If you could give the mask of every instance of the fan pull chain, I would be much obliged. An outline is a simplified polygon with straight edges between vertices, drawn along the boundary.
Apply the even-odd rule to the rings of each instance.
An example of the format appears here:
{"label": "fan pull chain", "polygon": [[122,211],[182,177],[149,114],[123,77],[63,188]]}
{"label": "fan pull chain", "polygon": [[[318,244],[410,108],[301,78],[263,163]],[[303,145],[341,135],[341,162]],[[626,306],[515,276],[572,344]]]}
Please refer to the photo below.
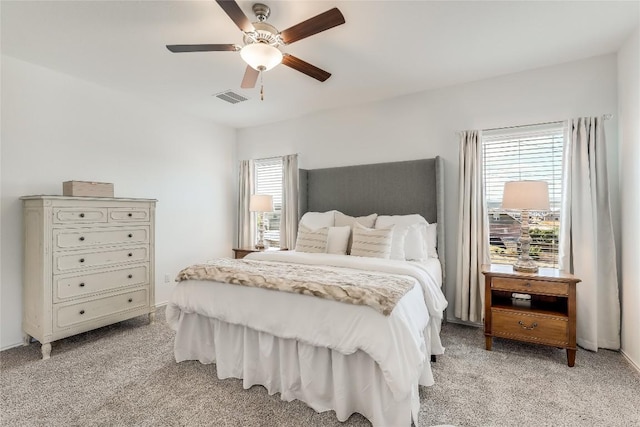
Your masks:
{"label": "fan pull chain", "polygon": [[260,72],[261,88],[260,93],[261,101],[265,100],[264,99],[263,82],[263,73],[262,71]]}

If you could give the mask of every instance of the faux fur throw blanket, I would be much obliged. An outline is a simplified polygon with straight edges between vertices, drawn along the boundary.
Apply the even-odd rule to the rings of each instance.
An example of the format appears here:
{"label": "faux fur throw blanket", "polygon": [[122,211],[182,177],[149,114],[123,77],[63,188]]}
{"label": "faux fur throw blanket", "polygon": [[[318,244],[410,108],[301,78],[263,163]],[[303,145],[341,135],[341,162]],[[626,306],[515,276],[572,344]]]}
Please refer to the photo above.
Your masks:
{"label": "faux fur throw blanket", "polygon": [[198,264],[187,267],[178,274],[176,281],[193,280],[207,280],[303,294],[356,305],[367,305],[387,316],[391,313],[397,303],[416,283],[414,279],[406,276],[383,273],[372,273],[355,270],[322,266],[223,258],[204,264]]}

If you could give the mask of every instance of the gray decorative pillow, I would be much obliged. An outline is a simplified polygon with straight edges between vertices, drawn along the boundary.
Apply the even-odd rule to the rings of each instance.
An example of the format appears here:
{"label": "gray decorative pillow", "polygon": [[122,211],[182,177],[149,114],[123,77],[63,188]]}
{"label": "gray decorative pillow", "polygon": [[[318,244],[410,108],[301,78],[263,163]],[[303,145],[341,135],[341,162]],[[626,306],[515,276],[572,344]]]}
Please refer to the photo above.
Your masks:
{"label": "gray decorative pillow", "polygon": [[325,227],[316,230],[312,230],[302,225],[298,229],[295,251],[299,252],[316,253],[326,253],[327,249],[327,245],[329,228]]}
{"label": "gray decorative pillow", "polygon": [[372,229],[361,226],[359,223],[356,223],[353,229],[353,242],[351,250],[351,255],[356,256],[383,258],[387,259],[390,257],[393,232],[393,226],[386,228]]}

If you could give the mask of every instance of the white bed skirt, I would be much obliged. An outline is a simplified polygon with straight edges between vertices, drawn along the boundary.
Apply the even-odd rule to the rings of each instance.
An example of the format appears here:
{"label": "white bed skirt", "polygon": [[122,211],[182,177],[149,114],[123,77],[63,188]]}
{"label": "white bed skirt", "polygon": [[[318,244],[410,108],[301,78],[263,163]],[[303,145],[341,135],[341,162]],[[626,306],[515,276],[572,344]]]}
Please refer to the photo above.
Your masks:
{"label": "white bed skirt", "polygon": [[197,360],[205,364],[216,363],[217,378],[239,378],[243,380],[243,387],[247,389],[254,385],[263,385],[270,394],[281,393],[281,399],[285,401],[300,400],[318,412],[334,410],[339,420],[345,422],[354,411],[362,414],[376,426],[410,426],[412,419],[418,426],[419,401],[418,384],[434,384],[430,369],[423,369],[423,377],[412,386],[411,391],[403,401],[396,401],[377,364],[362,350],[348,356],[327,348],[313,346],[290,339],[284,339],[240,325],[231,324],[194,313],[181,312],[174,347],[176,361]]}

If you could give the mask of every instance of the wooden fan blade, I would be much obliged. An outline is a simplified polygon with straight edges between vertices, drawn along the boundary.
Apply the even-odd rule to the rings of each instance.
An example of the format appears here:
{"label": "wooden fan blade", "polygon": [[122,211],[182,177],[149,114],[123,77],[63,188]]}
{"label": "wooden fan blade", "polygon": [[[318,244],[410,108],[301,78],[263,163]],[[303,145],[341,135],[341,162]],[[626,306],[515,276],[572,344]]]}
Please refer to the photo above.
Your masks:
{"label": "wooden fan blade", "polygon": [[251,22],[248,18],[242,11],[237,3],[233,0],[215,0],[230,18],[238,27],[241,31],[246,32],[251,32],[255,31],[255,27],[253,26]]}
{"label": "wooden fan blade", "polygon": [[235,51],[239,50],[239,47],[233,44],[201,44],[197,45],[166,45],[167,49],[174,53],[193,52],[218,51]]}
{"label": "wooden fan blade", "polygon": [[326,81],[331,75],[331,74],[294,56],[289,54],[285,54],[282,61],[282,64],[294,69],[318,80],[322,82]]}
{"label": "wooden fan blade", "polygon": [[280,32],[280,34],[285,44],[289,44],[302,39],[329,29],[345,23],[344,16],[336,7],[300,23]]}
{"label": "wooden fan blade", "polygon": [[256,70],[250,66],[247,66],[241,85],[241,88],[254,88],[256,84],[259,75],[259,71]]}

